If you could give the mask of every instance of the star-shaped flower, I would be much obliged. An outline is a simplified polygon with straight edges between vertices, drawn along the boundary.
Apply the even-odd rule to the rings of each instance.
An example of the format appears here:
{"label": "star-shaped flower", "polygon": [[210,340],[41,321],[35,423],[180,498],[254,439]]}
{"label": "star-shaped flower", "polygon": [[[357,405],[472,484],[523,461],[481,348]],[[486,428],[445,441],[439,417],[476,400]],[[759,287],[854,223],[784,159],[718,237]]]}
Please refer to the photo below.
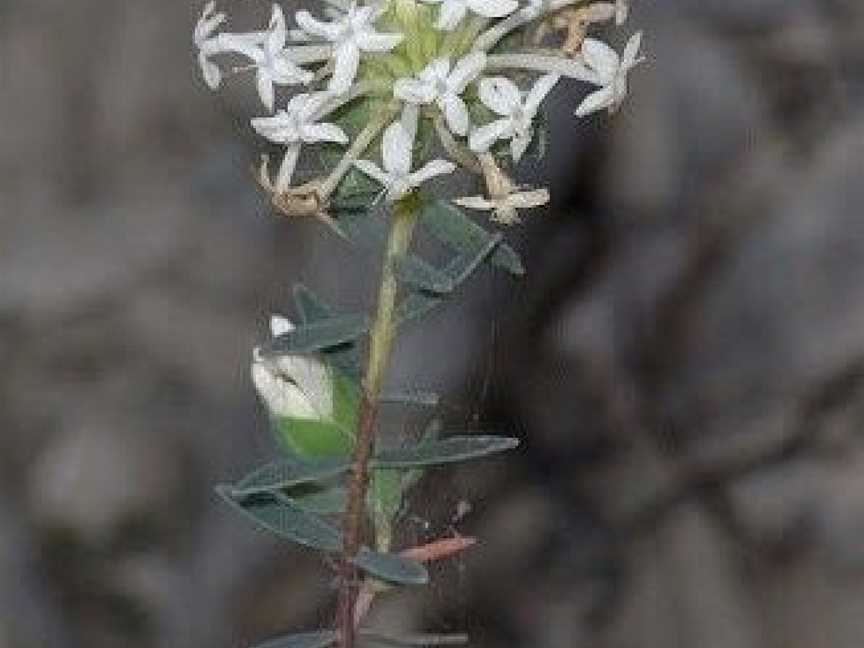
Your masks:
{"label": "star-shaped flower", "polygon": [[530,91],[524,93],[510,80],[505,77],[484,77],[479,84],[479,94],[481,101],[501,118],[473,130],[469,138],[469,147],[476,152],[486,152],[498,139],[510,139],[513,161],[518,162],[527,149],[533,136],[532,123],[541,103],[559,80],[559,75],[549,73],[539,78]]}
{"label": "star-shaped flower", "polygon": [[589,82],[601,87],[585,98],[576,111],[576,115],[580,117],[605,109],[614,112],[619,109],[628,92],[628,73],[644,59],[638,56],[642,34],[638,31],[629,40],[621,56],[605,43],[588,37],[583,43],[581,53],[585,66],[597,77]]}
{"label": "star-shaped flower", "polygon": [[402,42],[404,35],[393,33],[381,33],[376,30],[373,23],[387,9],[387,3],[382,3],[372,6],[358,6],[353,2],[346,13],[327,23],[314,18],[308,11],[297,12],[296,20],[303,32],[333,43],[335,65],[329,88],[334,92],[344,92],[352,85],[357,73],[361,52],[389,52]]}
{"label": "star-shaped flower", "polygon": [[348,143],[348,138],[341,128],[333,124],[316,124],[321,109],[333,97],[329,92],[296,95],[292,98],[284,110],[280,110],[274,116],[251,119],[251,123],[256,132],[269,140],[287,147],[274,187],[277,192],[284,192],[289,187],[303,143],[333,142],[343,144]]}
{"label": "star-shaped flower", "polygon": [[214,36],[215,31],[226,21],[226,14],[222,12],[215,13],[215,0],[212,0],[206,4],[194,30],[193,37],[193,42],[198,51],[198,61],[204,79],[209,88],[213,90],[217,89],[221,83],[222,77],[221,71],[217,65],[208,59],[209,57],[222,51],[220,46],[218,37]]}
{"label": "star-shaped flower", "polygon": [[436,26],[439,30],[451,31],[457,27],[469,10],[478,15],[488,18],[503,18],[513,13],[518,7],[518,2],[514,0],[422,0],[427,3],[441,5]]}
{"label": "star-shaped flower", "polygon": [[226,48],[248,57],[253,63],[249,66],[257,70],[257,89],[262,102],[268,110],[273,111],[275,99],[274,84],[284,85],[309,83],[315,77],[312,73],[299,67],[289,59],[286,44],[288,34],[284,15],[280,6],[274,3],[268,29],[258,39],[258,34],[223,34],[221,41]]}
{"label": "star-shaped flower", "polygon": [[452,69],[450,59],[442,58],[433,61],[422,70],[416,78],[399,78],[394,84],[394,97],[410,103],[423,105],[436,103],[443,112],[449,129],[454,133],[461,136],[467,135],[470,125],[470,119],[466,104],[460,96],[468,85],[478,77],[485,66],[487,56],[482,52],[473,52],[458,61]]}
{"label": "star-shaped flower", "polygon": [[512,225],[520,222],[518,210],[536,208],[549,203],[550,195],[548,189],[543,188],[538,190],[517,191],[498,197],[487,198],[483,196],[473,196],[454,199],[454,203],[465,208],[477,210],[492,211],[491,220],[504,225]]}
{"label": "star-shaped flower", "polygon": [[382,140],[383,170],[373,162],[366,160],[358,160],[353,163],[357,168],[383,185],[387,192],[387,200],[391,202],[401,199],[410,191],[435,176],[452,173],[456,167],[453,163],[438,159],[429,162],[417,171],[411,172],[414,133],[410,132],[410,126],[406,126],[406,120],[393,122],[385,131]]}

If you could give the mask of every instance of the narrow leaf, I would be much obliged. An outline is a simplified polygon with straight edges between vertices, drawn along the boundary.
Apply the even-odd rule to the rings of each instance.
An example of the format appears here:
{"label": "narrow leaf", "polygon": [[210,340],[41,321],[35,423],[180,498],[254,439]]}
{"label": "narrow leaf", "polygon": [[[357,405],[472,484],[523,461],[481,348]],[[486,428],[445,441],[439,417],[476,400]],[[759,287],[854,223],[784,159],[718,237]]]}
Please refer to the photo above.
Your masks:
{"label": "narrow leaf", "polygon": [[359,568],[380,579],[388,582],[405,585],[425,585],[428,581],[428,572],[423,565],[415,561],[393,554],[378,553],[363,547],[352,562]]}
{"label": "narrow leaf", "polygon": [[287,495],[294,503],[305,511],[318,515],[334,515],[344,513],[347,507],[347,490],[340,486],[333,486],[326,488],[307,488],[292,489]]}
{"label": "narrow leaf", "polygon": [[276,337],[261,348],[261,353],[266,357],[314,352],[352,342],[369,331],[369,320],[365,314],[350,314],[337,316],[324,320],[319,320],[299,327],[292,331]]}
{"label": "narrow leaf", "polygon": [[385,403],[389,403],[411,405],[425,407],[437,407],[440,403],[440,395],[434,392],[418,390],[404,390],[402,391],[385,393],[380,400]]}
{"label": "narrow leaf", "polygon": [[429,634],[409,635],[405,636],[399,635],[391,635],[372,630],[361,629],[360,634],[366,639],[378,643],[386,645],[418,648],[422,647],[445,646],[453,646],[464,645],[469,642],[469,638],[467,634]]}
{"label": "narrow leaf", "polygon": [[276,491],[311,482],[320,482],[336,476],[348,470],[350,464],[344,460],[325,460],[314,462],[300,462],[288,460],[276,460],[254,471],[235,484],[231,489],[232,498],[240,498],[252,495]]}
{"label": "narrow leaf", "polygon": [[263,528],[279,536],[301,545],[328,552],[337,552],[341,550],[342,544],[341,532],[319,517],[304,510],[284,495],[277,493],[240,498],[235,498],[231,492],[230,487],[219,486],[216,490],[226,501]]}
{"label": "narrow leaf", "polygon": [[321,631],[308,632],[293,634],[271,639],[255,646],[252,648],[327,648],[337,642],[337,632],[330,630]]}
{"label": "narrow leaf", "polygon": [[374,467],[379,468],[406,468],[437,465],[466,461],[515,448],[520,444],[517,438],[498,436],[455,436],[440,440],[424,442],[417,445],[379,451],[374,458]]}
{"label": "narrow leaf", "polygon": [[399,280],[416,289],[443,295],[451,292],[454,288],[453,281],[444,273],[414,255],[406,255],[397,261],[396,268],[396,273]]}
{"label": "narrow leaf", "polygon": [[[480,248],[491,235],[454,205],[444,201],[435,201],[427,204],[421,215],[421,220],[425,229],[438,240],[462,254]],[[518,276],[525,274],[524,267],[519,256],[512,247],[505,243],[499,243],[490,258],[492,264]]]}
{"label": "narrow leaf", "polygon": [[[305,325],[330,319],[335,315],[335,311],[314,294],[311,290],[302,284],[297,284],[294,289],[294,300],[301,320]],[[342,371],[350,377],[356,379],[361,375],[360,354],[357,345],[348,343],[335,348],[326,349],[325,353],[336,368]]]}

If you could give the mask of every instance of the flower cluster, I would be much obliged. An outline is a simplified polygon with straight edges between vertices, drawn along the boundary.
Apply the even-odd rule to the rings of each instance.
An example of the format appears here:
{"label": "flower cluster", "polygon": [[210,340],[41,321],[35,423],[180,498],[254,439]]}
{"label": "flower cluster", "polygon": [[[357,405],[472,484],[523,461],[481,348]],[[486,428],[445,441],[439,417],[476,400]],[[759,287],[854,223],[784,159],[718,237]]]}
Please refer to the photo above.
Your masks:
{"label": "flower cluster", "polygon": [[[433,177],[449,174],[460,167],[484,177],[485,195],[455,198],[456,205],[491,211],[493,220],[504,223],[518,222],[518,210],[542,205],[550,199],[546,189],[521,187],[511,179],[512,168],[527,153],[538,132],[537,117],[544,100],[562,79],[579,81],[592,89],[574,111],[579,118],[603,110],[615,112],[627,95],[629,73],[640,61],[641,32],[632,35],[621,53],[588,34],[603,23],[622,24],[628,19],[628,0],[321,0],[315,11],[299,10],[290,29],[281,6],[273,4],[269,23],[264,30],[241,33],[221,31],[228,19],[209,1],[193,33],[203,79],[212,90],[220,87],[226,72],[253,72],[264,113],[250,120],[255,132],[284,149],[275,178],[264,156],[259,181],[271,194],[274,204],[287,215],[321,217],[332,223],[329,211],[346,178],[353,174],[376,181],[387,201],[398,200]],[[297,185],[294,180],[300,154],[307,145],[318,145],[327,173]],[[297,88],[281,102],[276,89],[283,86]],[[225,68],[226,59],[240,59],[234,67]]]}

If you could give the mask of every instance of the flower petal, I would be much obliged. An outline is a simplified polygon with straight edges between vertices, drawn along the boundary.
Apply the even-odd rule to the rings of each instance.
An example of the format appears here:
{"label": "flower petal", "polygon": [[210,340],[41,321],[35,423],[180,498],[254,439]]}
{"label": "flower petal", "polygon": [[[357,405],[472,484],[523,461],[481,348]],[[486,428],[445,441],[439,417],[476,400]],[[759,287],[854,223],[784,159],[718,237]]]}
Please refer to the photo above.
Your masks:
{"label": "flower petal", "polygon": [[278,4],[274,3],[273,5],[271,18],[267,38],[265,42],[265,47],[271,54],[275,54],[284,49],[287,39],[287,29],[284,14],[281,8]]}
{"label": "flower petal", "polygon": [[403,34],[387,33],[380,33],[372,30],[368,30],[361,33],[356,39],[356,44],[359,49],[366,52],[386,52],[391,50],[398,46],[404,38]]}
{"label": "flower petal", "polygon": [[416,104],[430,104],[436,97],[436,92],[434,86],[427,82],[415,79],[406,78],[396,80],[393,87],[395,97],[404,101]]}
{"label": "flower petal", "polygon": [[453,31],[463,19],[467,12],[466,0],[445,0],[440,8],[436,26],[439,30],[446,31]]}
{"label": "flower petal", "polygon": [[539,78],[527,95],[525,102],[525,111],[532,116],[535,115],[541,103],[558,82],[561,77],[556,74],[548,74]]}
{"label": "flower petal", "polygon": [[203,52],[200,52],[198,59],[200,68],[206,84],[212,90],[216,90],[220,86],[222,78],[222,74],[220,69],[215,63],[211,62]]}
{"label": "flower petal", "polygon": [[488,18],[503,18],[513,13],[519,6],[517,0],[468,0],[468,5],[472,12]]}
{"label": "flower petal", "polygon": [[608,108],[614,104],[614,88],[611,86],[606,86],[588,95],[582,102],[576,110],[575,114],[579,117],[584,117],[592,113]]}
{"label": "flower petal", "polygon": [[622,62],[621,65],[626,70],[633,68],[638,62],[638,55],[642,40],[642,32],[640,31],[633,34],[628,41],[621,58]]}
{"label": "flower petal", "polygon": [[301,125],[301,136],[303,141],[307,143],[330,142],[341,144],[348,144],[348,138],[344,131],[338,126],[334,124],[315,124],[310,123]]}
{"label": "flower petal", "polygon": [[487,77],[480,80],[479,87],[479,96],[483,104],[500,116],[510,116],[515,110],[521,106],[522,98],[519,88],[508,78],[500,77]]}
{"label": "flower petal", "polygon": [[339,23],[321,21],[315,18],[307,11],[302,10],[295,13],[295,19],[300,28],[308,34],[314,35],[332,42],[338,39],[342,31],[342,27]]}
{"label": "flower petal", "polygon": [[386,187],[389,187],[392,181],[392,177],[374,163],[367,160],[357,160],[353,163],[355,167],[368,176],[374,179]]}
{"label": "flower petal", "polygon": [[511,134],[512,121],[508,119],[500,119],[474,129],[469,136],[469,146],[471,150],[477,153],[486,152],[497,140],[506,138]]}
{"label": "flower petal", "polygon": [[273,79],[268,69],[263,68],[258,68],[256,76],[256,83],[259,96],[263,104],[269,111],[273,111],[275,99],[275,95],[273,83]]}
{"label": "flower petal", "polygon": [[512,138],[510,146],[511,150],[511,155],[514,162],[518,163],[530,144],[533,135],[532,131],[527,133],[518,133]]}
{"label": "flower petal", "polygon": [[360,57],[360,51],[354,43],[349,41],[338,46],[334,54],[335,60],[335,66],[332,78],[329,84],[329,89],[334,92],[344,92],[348,90],[355,79],[359,65]]}
{"label": "flower petal", "polygon": [[620,60],[618,54],[610,47],[606,44],[598,40],[591,38],[586,38],[583,42],[581,50],[582,55],[585,62],[588,66],[597,72],[603,84],[609,83],[616,73],[620,64]]}
{"label": "flower petal", "polygon": [[486,64],[486,55],[482,52],[473,52],[458,61],[454,67],[447,80],[447,84],[450,90],[458,94],[462,93],[470,82],[474,80],[479,76]]}
{"label": "flower petal", "polygon": [[482,196],[471,196],[469,197],[463,197],[455,199],[451,202],[458,205],[469,209],[480,210],[490,210],[495,207],[495,203]]}
{"label": "flower petal", "polygon": [[467,107],[462,99],[453,93],[449,93],[438,99],[444,112],[446,121],[449,128],[452,132],[458,135],[463,136],[467,135],[470,127],[470,119]]}
{"label": "flower petal", "polygon": [[400,121],[395,121],[387,127],[382,138],[382,154],[384,167],[390,176],[406,176],[410,172],[413,142],[408,133]]}
{"label": "flower petal", "polygon": [[454,163],[441,159],[436,159],[429,162],[419,169],[409,175],[409,181],[412,186],[417,187],[434,177],[441,175],[446,175],[454,172],[457,168]]}

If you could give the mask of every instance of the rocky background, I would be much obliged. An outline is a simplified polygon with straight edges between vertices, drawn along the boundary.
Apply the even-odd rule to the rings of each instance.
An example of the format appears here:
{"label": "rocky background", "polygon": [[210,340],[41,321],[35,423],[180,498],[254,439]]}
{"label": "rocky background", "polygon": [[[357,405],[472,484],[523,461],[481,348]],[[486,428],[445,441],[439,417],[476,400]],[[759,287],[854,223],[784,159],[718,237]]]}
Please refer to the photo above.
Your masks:
{"label": "rocky background", "polygon": [[[631,24],[645,29],[648,61],[634,76],[632,98],[619,116],[574,123],[577,96],[555,95],[550,156],[524,178],[553,177],[553,207],[511,233],[531,272],[521,286],[490,272],[479,277],[453,307],[404,339],[395,376],[445,390],[452,421],[516,430],[526,443],[517,455],[435,477],[415,494],[414,536],[448,534],[452,525],[484,538],[480,550],[438,570],[434,588],[384,600],[371,621],[384,627],[471,630],[475,646],[690,648],[858,648],[864,641],[864,253],[864,5],[858,0],[642,0]],[[214,98],[198,79],[190,42],[198,5],[167,0],[2,0],[0,9],[0,648],[241,648],[274,634],[327,621],[328,571],[315,557],[260,534],[217,502],[211,486],[239,475],[275,452],[247,375],[250,348],[265,332],[266,316],[287,305],[290,285],[301,280],[348,308],[367,304],[375,270],[313,226],[275,220],[249,178],[254,149],[238,97]]]}

